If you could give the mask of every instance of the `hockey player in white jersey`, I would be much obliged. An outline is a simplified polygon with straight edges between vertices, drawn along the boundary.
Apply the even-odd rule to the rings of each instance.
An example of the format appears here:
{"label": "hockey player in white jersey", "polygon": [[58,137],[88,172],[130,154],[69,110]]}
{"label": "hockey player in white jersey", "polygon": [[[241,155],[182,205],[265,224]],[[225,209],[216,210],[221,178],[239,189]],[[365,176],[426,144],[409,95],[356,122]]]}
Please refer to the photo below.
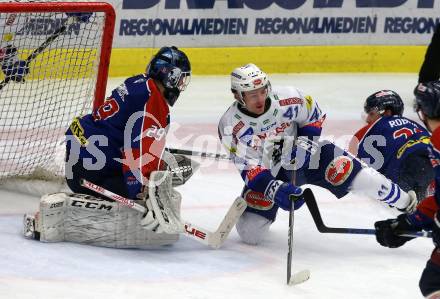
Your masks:
{"label": "hockey player in white jersey", "polygon": [[236,226],[241,239],[247,244],[258,244],[263,240],[276,216],[278,207],[288,211],[292,204],[289,196],[294,195],[298,199],[293,203],[296,210],[303,205],[301,185],[305,183],[318,185],[329,190],[339,198],[345,195],[349,191],[362,194],[381,201],[402,211],[409,211],[415,208],[416,198],[412,192],[407,193],[373,169],[369,167],[332,143],[325,140],[319,140],[325,116],[313,98],[294,87],[271,87],[267,74],[251,63],[234,69],[231,75],[231,88],[235,101],[223,115],[218,126],[220,140],[229,152],[245,183],[242,195],[247,202],[248,206]]}

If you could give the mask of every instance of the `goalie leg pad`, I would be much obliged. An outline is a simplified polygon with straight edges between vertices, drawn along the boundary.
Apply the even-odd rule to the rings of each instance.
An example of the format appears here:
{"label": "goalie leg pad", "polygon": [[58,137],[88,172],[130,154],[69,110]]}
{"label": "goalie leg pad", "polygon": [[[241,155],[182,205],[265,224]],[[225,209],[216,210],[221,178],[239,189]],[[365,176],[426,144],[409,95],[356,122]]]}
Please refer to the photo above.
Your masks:
{"label": "goalie leg pad", "polygon": [[257,245],[261,243],[268,234],[269,229],[272,222],[266,218],[257,214],[250,212],[244,212],[238,221],[236,225],[237,232],[244,243],[251,245]]}
{"label": "goalie leg pad", "polygon": [[36,231],[40,232],[40,241],[47,242],[59,242],[65,240],[64,231],[64,221],[66,217],[66,205],[67,193],[55,193],[42,196],[40,203],[40,212],[36,215],[35,219],[36,223],[35,228]]}
{"label": "goalie leg pad", "polygon": [[173,234],[157,233],[145,230],[141,227],[140,222],[143,215],[137,211],[114,202],[105,200],[88,195],[67,193],[57,193],[44,196],[41,200],[39,217],[36,229],[40,234],[40,241],[47,242],[52,242],[67,241],[92,245],[116,248],[140,248],[161,245],[166,245],[174,243],[178,240],[178,234]]}

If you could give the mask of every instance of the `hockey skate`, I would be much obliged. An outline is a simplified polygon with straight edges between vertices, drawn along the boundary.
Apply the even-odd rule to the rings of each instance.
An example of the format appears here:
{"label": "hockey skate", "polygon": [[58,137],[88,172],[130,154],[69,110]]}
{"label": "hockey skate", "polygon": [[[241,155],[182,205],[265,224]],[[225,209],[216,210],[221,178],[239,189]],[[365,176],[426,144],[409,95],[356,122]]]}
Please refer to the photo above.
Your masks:
{"label": "hockey skate", "polygon": [[23,221],[23,234],[26,239],[34,239],[39,240],[39,232],[36,231],[35,226],[35,215],[29,214],[24,214]]}

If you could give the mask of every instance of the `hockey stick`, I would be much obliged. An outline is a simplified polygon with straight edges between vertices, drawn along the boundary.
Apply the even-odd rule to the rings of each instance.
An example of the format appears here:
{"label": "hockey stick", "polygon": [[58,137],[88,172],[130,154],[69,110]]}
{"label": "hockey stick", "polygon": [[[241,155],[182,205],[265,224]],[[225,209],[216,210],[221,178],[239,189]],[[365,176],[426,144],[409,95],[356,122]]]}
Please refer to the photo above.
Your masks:
{"label": "hockey stick", "polygon": [[[172,148],[166,148],[167,151],[173,154],[179,154],[189,156],[196,156],[204,158],[210,158],[218,160],[232,160],[230,154],[222,154],[206,152],[188,150]],[[307,138],[300,136],[295,141],[295,145],[304,149],[308,152],[312,154],[316,152],[318,146],[319,146],[316,142],[312,141]]]}
{"label": "hockey stick", "polygon": [[[324,233],[354,234],[371,235],[375,235],[375,229],[349,228],[327,227],[324,223],[321,216],[315,197],[311,189],[308,188],[304,190],[303,196],[307,206],[311,214],[317,228],[319,232]],[[421,232],[406,231],[402,231],[397,233],[401,236],[410,237],[432,237],[432,233],[423,231]]]}
{"label": "hockey stick", "polygon": [[[245,200],[241,197],[237,197],[223,219],[216,231],[212,232],[185,221],[182,228],[184,235],[212,248],[217,249],[223,244],[233,227],[237,222],[239,218],[246,208],[247,205]],[[146,208],[135,201],[121,196],[88,181],[82,178],[81,183],[82,186],[117,202],[123,205],[143,213],[147,212]]]}
{"label": "hockey stick", "polygon": [[189,156],[196,156],[204,158],[210,158],[218,160],[231,160],[230,155],[226,154],[221,154],[205,152],[196,151],[179,149],[171,148],[166,148],[167,151],[173,154],[179,154]]}
{"label": "hockey stick", "polygon": [[[294,217],[294,201],[298,197],[291,195],[289,199],[293,202],[289,211],[289,218],[288,241],[287,265],[287,285],[295,285],[307,281],[310,277],[310,272],[307,268],[296,273],[292,277],[292,267],[293,245],[293,239]],[[296,172],[294,169],[292,176],[292,182],[295,186],[296,180]]]}
{"label": "hockey stick", "polygon": [[[166,148],[167,151],[173,154],[179,154],[189,156],[196,156],[204,158],[210,158],[218,160],[228,160],[228,161],[232,160],[230,154],[222,154],[206,152],[188,150],[172,148]],[[301,138],[301,135],[299,138],[295,140],[295,145],[301,147],[311,154],[315,153],[318,146],[317,142],[310,141],[306,138]]]}
{"label": "hockey stick", "polygon": [[[63,25],[59,28],[50,36],[37,48],[24,60],[25,62],[25,67],[23,68],[29,68],[29,64],[42,52],[58,37],[66,31],[69,25],[73,24],[77,20],[77,16],[70,16]],[[14,75],[10,76],[8,76],[1,82],[0,83],[0,90],[2,90],[11,80],[11,79]]]}

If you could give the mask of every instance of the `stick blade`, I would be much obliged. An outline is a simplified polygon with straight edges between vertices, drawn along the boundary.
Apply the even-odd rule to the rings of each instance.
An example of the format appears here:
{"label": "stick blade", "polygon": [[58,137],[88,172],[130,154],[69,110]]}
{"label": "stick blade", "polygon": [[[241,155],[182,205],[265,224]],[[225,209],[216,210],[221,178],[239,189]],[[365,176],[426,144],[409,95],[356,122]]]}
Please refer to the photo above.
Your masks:
{"label": "stick blade", "polygon": [[211,234],[211,238],[209,241],[209,245],[214,249],[220,248],[228,236],[232,229],[238,221],[238,220],[243,213],[247,206],[246,201],[241,197],[237,197],[225,216],[222,221],[218,228],[215,232]]}
{"label": "stick blade", "polygon": [[288,285],[295,285],[300,284],[308,280],[309,280],[311,274],[310,271],[311,270],[305,269],[294,274],[290,279]]}

